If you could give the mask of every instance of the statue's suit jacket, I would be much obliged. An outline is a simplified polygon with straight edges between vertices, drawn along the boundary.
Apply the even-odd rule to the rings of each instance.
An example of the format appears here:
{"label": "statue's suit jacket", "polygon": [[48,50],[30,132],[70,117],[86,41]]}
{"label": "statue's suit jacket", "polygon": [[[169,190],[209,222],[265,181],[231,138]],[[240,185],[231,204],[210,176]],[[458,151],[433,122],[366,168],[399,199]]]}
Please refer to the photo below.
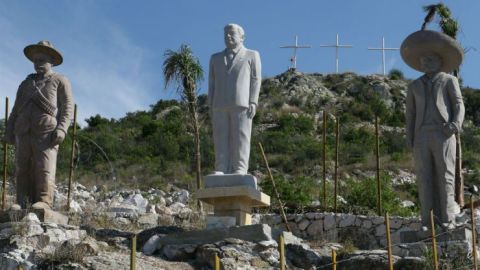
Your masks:
{"label": "statue's suit jacket", "polygon": [[[442,119],[446,123],[453,123],[460,132],[464,118],[465,110],[459,84],[457,78],[444,72],[440,72],[433,77],[433,89],[434,103]],[[414,145],[416,134],[420,131],[424,116],[426,102],[425,87],[421,77],[412,82],[408,88],[406,104],[406,125],[407,143],[410,147]]]}
{"label": "statue's suit jacket", "polygon": [[257,104],[260,90],[261,80],[261,70],[260,57],[257,51],[247,49],[242,46],[234,58],[230,67],[227,66],[227,55],[226,50],[212,55],[209,68],[209,85],[208,98],[210,109],[223,109],[235,107],[244,107],[248,108],[250,103]]}
{"label": "statue's suit jacket", "polygon": [[54,109],[53,115],[48,113],[36,105],[31,99],[32,92],[36,91],[34,84],[35,73],[30,75],[20,84],[10,119],[7,124],[6,137],[9,141],[13,141],[13,136],[23,134],[30,131],[34,134],[41,134],[51,132],[56,129],[63,130],[66,134],[73,114],[73,99],[71,87],[69,80],[64,76],[58,73],[54,73],[45,81],[45,85],[39,90],[45,99]]}

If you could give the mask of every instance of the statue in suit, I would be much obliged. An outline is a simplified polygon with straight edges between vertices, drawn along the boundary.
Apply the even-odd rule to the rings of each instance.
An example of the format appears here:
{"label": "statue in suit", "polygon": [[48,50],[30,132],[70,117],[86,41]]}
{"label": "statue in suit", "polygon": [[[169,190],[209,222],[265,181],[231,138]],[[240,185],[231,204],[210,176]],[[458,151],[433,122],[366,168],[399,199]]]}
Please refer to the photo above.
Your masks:
{"label": "statue in suit", "polygon": [[244,30],[237,24],[227,24],[224,29],[224,34],[226,49],[211,56],[209,67],[209,78],[208,101],[213,127],[213,133],[215,153],[215,174],[247,174],[250,150],[250,141],[252,126],[252,120],[256,112],[261,82],[261,68],[259,52],[247,49],[243,46],[244,36]]}
{"label": "statue in suit", "polygon": [[460,209],[455,200],[455,164],[456,142],[455,134],[461,131],[465,111],[462,96],[457,78],[446,73],[458,68],[463,59],[463,49],[455,40],[444,34],[433,31],[422,30],[411,34],[403,43],[401,49],[402,57],[407,64],[425,74],[411,83],[408,88],[406,104],[406,129],[408,146],[413,152],[421,210],[422,225],[430,227],[430,212],[432,208],[437,220],[445,225],[454,226],[456,215],[460,213]]}
{"label": "statue in suit", "polygon": [[53,201],[56,161],[59,145],[64,139],[71,121],[73,113],[73,100],[70,82],[66,77],[53,71],[52,67],[61,64],[63,60],[62,55],[47,41],[42,41],[37,44],[30,45],[24,48],[24,55],[34,63],[35,74],[30,74],[19,86],[12,112],[7,124],[5,136],[5,142],[16,145],[15,162],[15,173],[17,193],[17,203],[11,208],[16,209],[25,208],[29,205],[36,209],[50,209]]}

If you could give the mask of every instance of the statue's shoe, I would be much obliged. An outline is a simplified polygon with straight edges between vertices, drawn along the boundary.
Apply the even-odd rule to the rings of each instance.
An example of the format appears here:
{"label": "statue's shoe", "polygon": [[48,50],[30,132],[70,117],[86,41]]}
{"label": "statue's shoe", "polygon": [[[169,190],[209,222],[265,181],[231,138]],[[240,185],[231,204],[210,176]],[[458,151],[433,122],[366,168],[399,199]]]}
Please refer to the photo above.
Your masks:
{"label": "statue's shoe", "polygon": [[13,204],[12,206],[11,204],[10,210],[16,211],[21,210],[21,206],[18,204]]}
{"label": "statue's shoe", "polygon": [[32,206],[33,209],[38,209],[36,210],[42,209],[46,209],[51,210],[51,208],[47,203],[41,201],[34,203]]}

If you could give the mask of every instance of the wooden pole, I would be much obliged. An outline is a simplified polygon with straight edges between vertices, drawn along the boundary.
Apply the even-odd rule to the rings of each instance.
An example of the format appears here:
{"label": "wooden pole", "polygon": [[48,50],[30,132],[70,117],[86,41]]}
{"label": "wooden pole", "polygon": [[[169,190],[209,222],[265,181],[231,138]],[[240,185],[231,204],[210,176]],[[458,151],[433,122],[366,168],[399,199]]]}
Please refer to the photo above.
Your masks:
{"label": "wooden pole", "polygon": [[385,215],[386,237],[387,235],[387,246],[388,256],[389,270],[393,270],[393,263],[392,246],[390,230],[390,228],[389,215],[387,211],[385,214]]}
{"label": "wooden pole", "polygon": [[136,246],[137,236],[138,235],[134,234],[131,239],[131,251],[130,266],[130,270],[136,270]]}
{"label": "wooden pole", "polygon": [[77,106],[75,103],[74,108],[74,115],[73,126],[72,141],[71,150],[70,165],[69,180],[68,185],[67,204],[66,208],[68,212],[70,209],[71,193],[73,176],[74,166],[75,149],[76,131],[77,110]]}
{"label": "wooden pole", "polygon": [[432,235],[432,245],[433,259],[434,269],[437,270],[439,269],[437,251],[436,237],[435,228],[434,217],[433,212],[433,208],[430,212],[431,233]]}
{"label": "wooden pole", "polygon": [[379,216],[382,215],[382,210],[381,189],[380,173],[379,148],[379,125],[378,116],[375,116],[375,133],[376,143],[375,147],[376,163],[376,171],[377,191],[377,211]]}
{"label": "wooden pole", "polygon": [[281,214],[286,227],[289,232],[291,232],[291,230],[288,224],[288,220],[287,220],[283,205],[281,201],[280,196],[276,187],[276,186],[271,170],[269,166],[268,161],[266,156],[262,145],[261,142],[258,143],[264,160],[264,162],[266,167],[270,178],[272,183],[272,186],[276,196],[276,198],[280,207]]}
{"label": "wooden pole", "polygon": [[473,202],[473,194],[470,199],[471,218],[472,234],[472,251],[474,267],[473,269],[476,270],[478,269],[477,254],[476,242],[477,240],[476,233],[475,214],[475,210]]}
{"label": "wooden pole", "polygon": [[337,267],[336,258],[336,252],[333,248],[332,251],[332,270],[336,270],[337,269],[336,265]]}
{"label": "wooden pole", "polygon": [[285,254],[284,239],[283,235],[280,235],[279,244],[280,262],[280,268],[281,270],[285,270]]}
{"label": "wooden pole", "polygon": [[339,150],[339,122],[340,120],[338,116],[336,118],[335,138],[336,143],[335,144],[335,162],[334,181],[334,212],[336,215],[337,211],[337,196],[338,182],[338,178]]}
{"label": "wooden pole", "polygon": [[[5,210],[6,204],[6,191],[7,173],[8,153],[8,145],[6,141],[4,141],[3,144],[4,153],[3,154],[3,174],[2,195],[2,210]],[[8,97],[6,97],[5,104],[5,127],[4,131],[6,132],[8,117],[9,105],[9,101]]]}
{"label": "wooden pole", "polygon": [[322,133],[323,141],[323,188],[323,209],[326,209],[327,207],[326,196],[326,147],[327,143],[326,142],[327,122],[327,112],[325,109],[323,112],[323,135]]}
{"label": "wooden pole", "polygon": [[216,270],[220,270],[220,261],[217,253],[215,253],[214,260],[214,269]]}

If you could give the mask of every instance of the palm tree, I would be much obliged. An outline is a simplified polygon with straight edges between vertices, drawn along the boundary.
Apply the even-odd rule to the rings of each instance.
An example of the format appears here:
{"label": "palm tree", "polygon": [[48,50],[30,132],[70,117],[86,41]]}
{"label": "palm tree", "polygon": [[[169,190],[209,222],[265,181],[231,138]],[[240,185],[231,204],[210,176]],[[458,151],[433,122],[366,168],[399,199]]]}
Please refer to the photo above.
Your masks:
{"label": "palm tree", "polygon": [[[177,92],[180,96],[183,102],[185,102],[188,110],[188,115],[193,129],[195,149],[196,175],[197,189],[199,189],[201,185],[201,167],[200,146],[199,123],[197,109],[197,86],[203,79],[203,70],[197,57],[194,56],[190,47],[186,44],[182,44],[177,52],[168,49],[164,54],[165,59],[163,63],[163,71],[165,86],[165,90],[171,82],[175,82],[177,86]],[[201,204],[199,201],[199,206],[201,210]]]}
{"label": "palm tree", "polygon": [[[458,21],[452,18],[450,9],[446,6],[440,2],[440,4],[430,5],[422,7],[427,14],[422,25],[422,30],[425,30],[427,24],[431,22],[435,16],[437,13],[440,17],[439,25],[442,32],[447,35],[454,39],[456,39],[459,29],[459,25]],[[463,187],[464,185],[463,181],[463,177],[461,173],[462,158],[461,143],[461,138],[460,134],[457,134],[456,153],[455,180],[455,197],[457,202],[462,206],[464,205]],[[458,78],[459,76],[459,68],[453,71],[453,75]]]}

